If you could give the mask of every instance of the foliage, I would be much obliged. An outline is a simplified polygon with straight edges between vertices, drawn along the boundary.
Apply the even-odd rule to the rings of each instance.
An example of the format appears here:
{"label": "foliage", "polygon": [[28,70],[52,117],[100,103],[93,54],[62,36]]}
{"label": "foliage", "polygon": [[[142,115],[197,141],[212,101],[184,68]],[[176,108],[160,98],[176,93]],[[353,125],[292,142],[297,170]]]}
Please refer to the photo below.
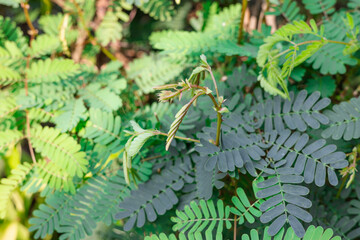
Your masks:
{"label": "foliage", "polygon": [[[233,1],[124,0],[114,1],[34,1],[0,0],[0,238],[12,239],[182,239],[356,239],[360,237],[360,189],[358,171],[360,128],[359,68],[360,38],[360,5],[358,0],[345,2],[332,0],[266,1],[258,19],[252,8]],[[266,25],[269,21],[265,15],[274,15],[277,30]],[[247,24],[245,11],[251,13],[251,24]],[[252,28],[254,18],[258,20],[256,30]]]}

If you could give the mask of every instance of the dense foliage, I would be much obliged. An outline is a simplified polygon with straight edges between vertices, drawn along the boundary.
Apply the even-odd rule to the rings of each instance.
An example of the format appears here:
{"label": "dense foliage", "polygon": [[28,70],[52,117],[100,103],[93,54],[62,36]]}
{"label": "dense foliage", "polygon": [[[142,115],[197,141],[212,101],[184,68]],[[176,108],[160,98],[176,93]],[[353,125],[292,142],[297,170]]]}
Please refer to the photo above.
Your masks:
{"label": "dense foliage", "polygon": [[[7,239],[205,239],[360,239],[360,188],[357,166],[360,150],[360,87],[360,1],[311,0],[293,1],[238,1],[106,0],[31,1],[21,0],[0,0],[0,190],[0,238]],[[258,19],[258,28],[250,28],[249,14]]]}

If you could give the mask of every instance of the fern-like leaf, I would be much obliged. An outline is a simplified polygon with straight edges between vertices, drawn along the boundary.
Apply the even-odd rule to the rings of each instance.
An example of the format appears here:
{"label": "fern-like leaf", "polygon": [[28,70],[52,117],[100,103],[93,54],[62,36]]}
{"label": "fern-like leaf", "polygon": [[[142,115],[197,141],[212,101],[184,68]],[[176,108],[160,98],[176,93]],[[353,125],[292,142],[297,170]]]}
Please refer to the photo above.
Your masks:
{"label": "fern-like leaf", "polygon": [[[203,32],[173,31],[154,32],[150,37],[150,41],[154,48],[162,50],[162,53],[167,54],[178,59],[182,59],[185,57],[197,57],[201,54],[206,54],[213,53],[212,51],[220,50],[221,53],[230,54],[230,48],[227,49],[221,48],[222,43],[229,44],[233,50],[236,40],[241,13],[241,4],[236,4],[223,9],[220,13],[213,15],[209,20],[208,24]],[[249,52],[244,48],[236,47],[237,52],[245,55],[249,55]]]}
{"label": "fern-like leaf", "polygon": [[333,106],[332,110],[327,110],[323,113],[330,119],[329,127],[322,132],[322,137],[327,138],[331,138],[335,140],[338,140],[342,138],[347,141],[360,138],[360,98],[353,98],[348,102],[343,102],[337,105]]}
{"label": "fern-like leaf", "polygon": [[1,97],[0,100],[1,100],[0,109],[0,119],[3,118],[7,117],[12,114],[19,109],[20,109],[21,106],[17,104],[14,98],[12,97]]}
{"label": "fern-like leaf", "polygon": [[118,95],[111,91],[109,87],[102,88],[102,86],[98,83],[93,83],[91,84],[90,84],[85,88],[81,90],[81,93],[82,97],[88,105],[92,108],[99,108],[105,111],[109,112],[114,111],[118,109],[122,106],[122,100]]}
{"label": "fern-like leaf", "polygon": [[78,72],[79,66],[72,61],[74,60],[66,59],[56,59],[52,60],[49,58],[45,60],[41,60],[32,63],[29,69],[27,69],[27,74],[30,81],[35,83],[54,82],[58,82],[73,76]]}
{"label": "fern-like leaf", "polygon": [[311,14],[316,14],[324,12],[326,14],[330,14],[334,12],[335,10],[334,5],[336,4],[336,0],[302,0],[302,2],[305,6],[306,9],[310,11]]}
{"label": "fern-like leaf", "polygon": [[230,211],[230,207],[228,206],[225,207],[222,200],[217,200],[216,207],[212,200],[205,201],[200,199],[199,204],[194,201],[191,202],[190,205],[185,206],[184,211],[176,211],[177,217],[172,217],[170,220],[176,224],[172,227],[174,231],[180,231],[186,234],[189,239],[202,239],[201,235],[204,230],[205,232],[206,239],[212,239],[213,233],[217,234],[216,235],[216,239],[220,239],[224,228],[224,223],[227,229],[231,228],[231,223],[229,220]]}
{"label": "fern-like leaf", "polygon": [[174,8],[172,1],[166,0],[153,0],[151,1],[147,1],[140,6],[140,8],[143,12],[148,14],[155,19],[162,21],[170,21],[175,13]]}
{"label": "fern-like leaf", "polygon": [[260,210],[264,212],[261,216],[260,219],[263,224],[272,221],[267,232],[271,236],[276,235],[285,224],[288,221],[298,237],[301,237],[306,233],[299,219],[306,222],[312,221],[312,216],[302,208],[311,208],[312,202],[303,196],[309,194],[309,189],[295,184],[299,184],[303,182],[304,178],[295,174],[295,170],[291,168],[278,168],[275,163],[273,167],[274,174],[269,178],[261,182],[257,183],[257,187],[260,189],[256,194],[257,197],[266,200],[260,206]]}
{"label": "fern-like leaf", "polygon": [[16,130],[11,130],[9,129],[5,131],[0,131],[0,151],[2,152],[9,147],[16,144],[19,141],[24,138],[23,134],[20,131]]}
{"label": "fern-like leaf", "polygon": [[153,87],[162,85],[167,83],[172,80],[180,74],[184,70],[183,62],[176,62],[172,61],[168,58],[161,57],[157,55],[152,55],[146,56],[135,60],[129,64],[129,68],[127,71],[128,77],[134,79],[141,92],[146,94],[154,91]]}
{"label": "fern-like leaf", "polygon": [[257,200],[252,205],[249,201],[247,196],[245,192],[242,188],[237,188],[236,192],[237,196],[232,196],[232,201],[235,207],[231,207],[230,211],[234,214],[238,216],[238,222],[240,225],[244,223],[246,221],[245,220],[250,223],[254,223],[255,221],[255,217],[259,218],[262,214],[260,210],[259,211],[260,208],[261,200]]}
{"label": "fern-like leaf", "polygon": [[267,11],[266,15],[271,15],[280,16],[280,15],[284,17],[287,21],[291,22],[295,20],[297,21],[306,19],[304,15],[300,13],[300,9],[296,2],[294,2],[290,0],[284,0],[282,4],[280,6],[276,6],[272,8],[276,11],[268,12]]}
{"label": "fern-like leaf", "polygon": [[119,24],[118,19],[115,14],[111,11],[107,11],[106,14],[103,19],[96,31],[96,36],[101,45],[105,46],[114,41],[119,40],[122,38],[122,27],[120,23]]}
{"label": "fern-like leaf", "polygon": [[87,124],[84,137],[92,139],[97,143],[107,146],[107,148],[114,152],[118,151],[119,146],[121,141],[120,135],[121,125],[121,118],[118,116],[114,117],[112,113],[104,112],[99,109],[93,109],[91,108],[89,112],[90,114],[90,118]]}
{"label": "fern-like leaf", "polygon": [[304,132],[310,127],[314,129],[319,129],[321,125],[325,125],[329,123],[329,120],[327,116],[320,112],[330,104],[330,99],[326,98],[320,98],[320,92],[315,92],[309,95],[308,95],[306,90],[301,90],[295,97],[293,92],[289,92],[290,99],[283,99],[278,96],[273,98],[269,97],[265,100],[253,105],[250,110],[250,113],[246,112],[244,115],[252,113],[257,122],[250,123],[254,128],[264,125],[265,132],[269,132],[274,129],[279,132],[283,131],[287,128]]}
{"label": "fern-like leaf", "polygon": [[85,157],[85,153],[80,151],[80,146],[74,139],[69,136],[65,134],[60,133],[60,131],[53,128],[37,126],[31,129],[31,137],[30,139],[34,148],[39,152],[40,152],[43,157],[47,157],[59,167],[66,171],[70,176],[75,176],[82,177],[87,170],[87,166],[88,162]]}
{"label": "fern-like leaf", "polygon": [[[59,13],[55,14],[41,15],[41,16],[38,22],[40,26],[40,28],[46,33],[44,34],[58,38],[59,38],[60,32],[65,17],[63,13]],[[65,38],[67,43],[70,44],[76,41],[77,37],[80,33],[75,29],[71,29],[72,22],[69,18],[69,22],[67,27],[65,27]]]}
{"label": "fern-like leaf", "polygon": [[[303,34],[309,34],[316,37],[321,38],[324,31],[323,28],[318,29],[316,22],[312,19],[310,22],[310,27],[305,21],[295,21],[280,28],[275,33],[264,40],[264,44],[260,46],[258,53],[257,60],[258,65],[263,68],[258,79],[262,87],[271,94],[289,97],[285,80],[290,76],[292,69],[306,60],[320,48],[324,44],[323,41],[313,41],[306,47],[307,48],[299,53],[299,45],[292,42],[294,35]],[[278,55],[278,50],[272,50],[275,44],[283,41],[292,43],[293,45],[289,47],[289,49],[279,54]],[[286,53],[288,53],[285,56],[286,60],[282,69],[280,70],[278,57]],[[278,89],[279,84],[282,90]]]}
{"label": "fern-like leaf", "polygon": [[59,168],[58,164],[52,161],[48,162],[44,160],[42,160],[37,162],[36,167],[36,172],[43,183],[48,185],[51,189],[54,189],[58,191],[70,192],[74,194],[75,192],[75,186],[73,182],[73,176],[70,175],[67,171],[62,168]]}
{"label": "fern-like leaf", "polygon": [[223,9],[217,14],[215,14],[211,15],[206,25],[204,32],[211,33],[212,33],[216,36],[219,36],[221,40],[222,39],[232,39],[237,36],[238,31],[238,27],[240,22],[241,12],[242,7],[241,4],[234,4]]}
{"label": "fern-like leaf", "polygon": [[191,175],[192,169],[186,165],[177,165],[173,167],[164,169],[161,175],[154,175],[151,180],[144,184],[140,184],[138,189],[132,192],[130,197],[124,199],[120,204],[121,212],[116,214],[116,219],[122,219],[128,217],[130,217],[124,225],[124,230],[127,231],[133,228],[136,222],[136,227],[141,227],[145,224],[146,218],[151,222],[155,221],[157,219],[157,215],[163,215],[166,211],[171,209],[178,201],[178,198],[174,192],[182,189],[185,182],[189,183],[193,182],[193,178]]}
{"label": "fern-like leaf", "polygon": [[41,56],[50,54],[55,51],[60,45],[60,41],[58,37],[54,36],[46,35],[47,34],[43,34],[38,36],[37,37],[33,42],[32,42],[30,50],[30,55],[33,57],[41,57]]}
{"label": "fern-like leaf", "polygon": [[195,148],[200,154],[202,156],[206,158],[204,165],[205,170],[211,171],[217,166],[219,170],[223,172],[234,171],[236,167],[241,169],[244,165],[251,175],[256,176],[255,168],[252,161],[257,161],[261,159],[261,157],[265,155],[265,152],[260,148],[259,148],[255,142],[257,140],[253,138],[248,138],[242,135],[236,135],[232,133],[224,135],[223,139],[223,143],[221,147],[218,147],[210,143],[204,139],[200,139],[200,144]]}
{"label": "fern-like leaf", "polygon": [[[301,238],[303,240],[315,240],[319,239],[328,240],[341,240],[341,237],[337,236],[334,236],[334,231],[330,228],[324,230],[324,228],[320,226],[316,227],[312,225],[307,228],[307,229],[303,238]],[[275,235],[274,239],[295,240],[299,240],[301,239],[295,235],[295,231],[291,228],[286,229],[288,230],[283,229],[276,235]],[[243,234],[241,239],[244,240],[259,240],[262,233],[259,234],[258,230],[254,229],[252,229],[249,235],[247,234]],[[264,230],[263,236],[262,240],[272,239],[270,238],[272,237],[267,234],[268,227],[267,226]]]}
{"label": "fern-like leaf", "polygon": [[0,47],[0,84],[4,85],[11,84],[12,84],[21,80],[21,74],[20,74],[18,69],[17,68],[18,66],[24,64],[23,54],[20,49],[16,44],[15,42],[5,41],[3,47]]}
{"label": "fern-like leaf", "polygon": [[327,145],[324,139],[317,140],[309,144],[310,137],[306,134],[301,134],[298,132],[290,133],[292,132],[288,129],[279,133],[274,132],[264,137],[264,141],[270,149],[266,157],[273,159],[276,162],[280,161],[277,166],[293,167],[296,174],[303,174],[305,183],[309,184],[313,182],[320,187],[324,185],[327,176],[330,184],[334,186],[338,185],[338,179],[335,170],[340,169],[349,165],[345,158],[346,154],[340,151],[336,151],[337,147],[333,144]]}
{"label": "fern-like leaf", "polygon": [[61,113],[54,118],[54,121],[58,128],[63,132],[69,131],[75,127],[83,116],[83,115],[86,110],[86,109],[82,100],[78,99],[79,100],[75,100],[68,102],[66,102],[64,108],[63,106],[60,110]]}
{"label": "fern-like leaf", "polygon": [[102,221],[109,225],[115,221],[113,217],[119,202],[130,193],[130,190],[135,186],[128,186],[125,181],[121,170],[112,176],[108,177],[101,174],[94,176],[86,181],[84,185],[77,189],[76,193],[70,195],[65,193],[56,192],[46,197],[44,204],[41,204],[39,208],[33,212],[34,217],[29,220],[30,225],[31,223],[30,231],[35,231],[34,237],[36,239],[40,237],[45,238],[47,234],[51,234],[55,231],[61,233],[60,239],[81,239],[88,235],[92,234],[92,228],[95,228],[97,221]]}
{"label": "fern-like leaf", "polygon": [[343,74],[346,72],[346,65],[353,66],[357,64],[355,59],[345,55],[343,53],[345,47],[344,45],[336,44],[329,43],[321,48],[315,53],[307,60],[308,63],[312,63],[312,68],[319,70],[323,74],[334,74],[338,73]]}
{"label": "fern-like leaf", "polygon": [[6,41],[10,41],[15,42],[17,46],[23,53],[27,52],[28,46],[28,42],[22,31],[19,27],[16,26],[16,23],[9,18],[5,18],[2,16],[0,16],[0,27],[1,25],[0,34],[0,47],[3,47]]}
{"label": "fern-like leaf", "polygon": [[10,176],[6,178],[1,179],[0,184],[0,219],[4,219],[5,218],[8,207],[9,201],[10,203],[10,198],[12,191],[22,183],[33,168],[33,165],[32,165],[28,163],[23,163],[25,164],[18,165],[18,167],[17,168],[12,170]]}

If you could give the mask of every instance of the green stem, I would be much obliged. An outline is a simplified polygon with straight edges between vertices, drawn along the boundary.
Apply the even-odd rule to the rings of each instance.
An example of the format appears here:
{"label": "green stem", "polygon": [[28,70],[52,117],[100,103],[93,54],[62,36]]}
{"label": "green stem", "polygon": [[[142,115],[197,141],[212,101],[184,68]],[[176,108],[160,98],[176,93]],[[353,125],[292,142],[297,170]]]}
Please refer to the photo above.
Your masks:
{"label": "green stem", "polygon": [[95,45],[99,45],[102,52],[111,60],[117,60],[117,58],[108,50],[104,47],[99,44],[91,33],[89,29],[87,28],[85,20],[83,15],[83,11],[82,10],[78,4],[75,0],[72,0],[72,2],[77,10],[80,20],[80,21],[84,28],[87,33],[90,40],[90,42],[94,43]]}
{"label": "green stem", "polygon": [[222,118],[222,114],[219,112],[221,108],[222,102],[219,95],[218,88],[216,82],[216,80],[210,68],[209,70],[208,70],[211,76],[216,92],[218,101],[217,104],[212,94],[208,94],[208,95],[212,100],[214,104],[214,106],[217,110],[217,129],[215,145],[218,146],[219,146],[221,130]]}
{"label": "green stem", "polygon": [[218,146],[219,146],[220,137],[221,131],[222,117],[221,113],[217,112],[217,129],[216,140],[215,145]]}
{"label": "green stem", "polygon": [[239,45],[243,37],[243,31],[244,19],[245,13],[247,6],[247,0],[242,0],[242,7],[241,18],[239,30],[238,39],[238,43]]}
{"label": "green stem", "polygon": [[[320,42],[323,40],[309,40],[311,41],[306,41],[298,44],[294,44],[295,47],[303,45],[312,43],[316,42]],[[338,41],[330,40],[325,39],[326,42],[340,44],[347,45],[351,45],[350,43]],[[275,59],[287,53],[293,49],[288,49],[274,56],[272,59]]]}
{"label": "green stem", "polygon": [[[180,140],[190,141],[198,143],[200,143],[200,141],[196,139],[189,138],[177,136],[176,136],[173,138],[182,139]],[[157,130],[153,132],[156,133],[154,134],[165,136],[169,136],[169,134],[161,132]]]}
{"label": "green stem", "polygon": [[220,95],[219,94],[217,84],[214,76],[211,69],[212,68],[208,69],[209,72],[211,76],[212,80],[214,84],[215,89],[219,103],[220,107],[221,105],[221,104],[219,100]]}
{"label": "green stem", "polygon": [[220,138],[221,131],[222,117],[221,113],[219,112],[221,108],[222,102],[219,95],[218,88],[216,82],[216,80],[212,72],[211,68],[208,70],[211,76],[216,92],[218,101],[217,104],[212,94],[208,94],[212,100],[214,104],[214,106],[217,110],[217,129],[215,145],[218,146],[219,146]]}
{"label": "green stem", "polygon": [[236,240],[237,230],[237,215],[235,215],[234,218],[234,228],[233,239]]}
{"label": "green stem", "polygon": [[339,198],[342,191],[349,176],[350,175],[348,175],[344,177],[342,181],[341,186],[340,186],[338,191],[336,195],[336,198]]}
{"label": "green stem", "polygon": [[[23,9],[27,24],[30,30],[29,29],[30,40],[29,44],[31,47],[32,42],[37,34],[38,33],[37,29],[35,29],[31,21],[28,9],[31,7],[29,5],[26,1],[25,3],[21,3],[21,6]],[[31,158],[34,164],[36,164],[36,160],[34,152],[31,141],[30,122],[28,110],[25,110],[26,122],[26,136],[28,143],[29,150]],[[25,95],[28,96],[28,77],[26,73],[25,74],[24,84],[25,90]],[[28,69],[30,65],[30,54],[26,59],[26,69]]]}
{"label": "green stem", "polygon": [[344,42],[340,41],[328,40],[326,40],[327,42],[339,44],[347,45],[351,45],[351,43]]}
{"label": "green stem", "polygon": [[26,21],[29,28],[30,29],[29,32],[28,32],[31,38],[31,42],[33,40],[38,33],[37,28],[36,30],[32,23],[30,17],[28,9],[30,8],[30,4],[29,6],[28,2],[24,2],[20,4],[23,9]]}
{"label": "green stem", "polygon": [[[219,110],[221,108],[221,104],[220,106],[216,101],[215,96],[214,98],[213,94],[209,93],[207,95],[206,91],[207,93],[207,88],[197,85],[195,85],[191,84],[191,86],[190,84],[191,88],[195,88],[200,89],[204,91],[206,95],[210,97],[213,103],[215,108]],[[183,89],[186,90],[188,89]]]}

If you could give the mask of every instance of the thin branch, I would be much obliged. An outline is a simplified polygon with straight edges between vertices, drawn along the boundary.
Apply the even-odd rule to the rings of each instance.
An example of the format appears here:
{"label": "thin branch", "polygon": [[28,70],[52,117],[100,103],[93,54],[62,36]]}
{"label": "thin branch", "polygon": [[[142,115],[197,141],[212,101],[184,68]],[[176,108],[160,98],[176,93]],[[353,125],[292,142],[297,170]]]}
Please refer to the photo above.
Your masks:
{"label": "thin branch", "polygon": [[211,68],[208,70],[211,76],[215,89],[219,103],[219,106],[221,106],[221,104],[219,100],[220,95],[219,94],[217,85],[216,80],[212,72]]}
{"label": "thin branch", "polygon": [[36,160],[35,156],[31,142],[30,125],[30,123],[28,110],[26,110],[26,135],[28,143],[30,155],[32,160],[34,164],[36,164]]}
{"label": "thin branch", "polygon": [[[295,47],[303,45],[312,43],[317,42],[322,42],[323,40],[311,40],[303,42],[296,44],[295,44],[291,42],[294,46]],[[346,45],[351,45],[351,43],[344,42],[340,41],[337,41],[325,39],[324,40],[325,41],[331,43]],[[274,59],[275,59],[287,53],[293,49],[291,49],[290,48],[278,54],[271,58]]]}
{"label": "thin branch", "polygon": [[234,218],[234,230],[233,239],[236,240],[237,230],[237,215],[235,215]]}
{"label": "thin branch", "polygon": [[23,9],[26,21],[28,26],[30,30],[29,29],[28,33],[30,36],[31,37],[30,42],[33,40],[38,33],[38,31],[33,25],[31,21],[28,9],[30,8],[30,6],[27,2],[23,2],[22,1],[21,6]]}
{"label": "thin branch", "polygon": [[243,37],[244,20],[246,8],[247,8],[247,0],[242,0],[242,6],[241,19],[239,29],[238,39],[238,43],[239,45]]}
{"label": "thin branch", "polygon": [[[206,94],[207,90],[206,88],[201,86],[197,85],[190,84],[191,88],[196,88],[200,89],[204,91],[206,95],[208,95],[211,99],[215,107],[215,108],[219,110],[221,107],[216,101],[214,95],[210,93]],[[216,82],[214,76],[213,76],[211,71],[209,71],[211,74],[214,82],[215,88],[217,91],[217,87]],[[184,90],[186,90],[185,88]],[[218,95],[218,92],[217,93]]]}
{"label": "thin branch", "polygon": [[[28,10],[30,7],[29,5],[26,1],[25,3],[21,3],[21,6],[23,9],[27,24],[30,30],[29,31],[29,35],[31,36],[29,44],[31,47],[32,42],[37,34],[38,32],[34,27],[30,19],[29,13]],[[33,163],[37,164],[36,163],[36,159],[35,156],[31,142],[30,123],[28,110],[25,110],[26,116],[26,136],[27,138],[30,155],[32,159]],[[25,91],[25,95],[28,96],[28,78],[26,72],[25,75],[24,83]],[[28,55],[26,61],[26,67],[28,70],[30,63],[30,55]]]}
{"label": "thin branch", "polygon": [[113,60],[117,60],[117,58],[108,50],[104,47],[99,44],[91,33],[91,32],[86,25],[86,23],[84,17],[83,12],[79,5],[78,4],[75,0],[70,1],[74,4],[76,9],[79,16],[80,21],[84,28],[87,33],[88,37],[89,37],[90,41],[91,42],[96,45],[100,46],[101,51],[110,59]]}
{"label": "thin branch", "polygon": [[327,42],[339,44],[346,45],[351,45],[351,43],[344,42],[340,41],[328,40],[326,40]]}
{"label": "thin branch", "polygon": [[155,159],[162,157],[162,155],[158,155],[154,156],[142,159],[141,161],[143,162]]}
{"label": "thin branch", "polygon": [[[221,129],[222,119],[222,115],[220,112],[221,107],[222,103],[218,90],[217,83],[216,85],[216,80],[210,68],[209,71],[210,74],[214,84],[217,96],[218,101],[217,105],[215,101],[216,100],[213,100],[215,108],[217,109],[217,130],[215,144],[217,146],[219,146],[220,141]],[[211,97],[210,94],[209,96]]]}
{"label": "thin branch", "polygon": [[325,9],[324,8],[322,1],[319,1],[319,3],[323,12],[324,16],[325,16],[326,20],[329,20],[329,17]]}
{"label": "thin branch", "polygon": [[[196,139],[189,138],[177,136],[173,137],[179,139],[183,140],[188,141],[199,143],[200,143],[200,141]],[[156,133],[154,134],[165,136],[169,136],[169,134],[161,132],[157,130],[153,132]]]}
{"label": "thin branch", "polygon": [[216,140],[215,145],[218,146],[219,146],[220,141],[221,129],[222,120],[222,116],[220,112],[217,112],[217,129]]}

